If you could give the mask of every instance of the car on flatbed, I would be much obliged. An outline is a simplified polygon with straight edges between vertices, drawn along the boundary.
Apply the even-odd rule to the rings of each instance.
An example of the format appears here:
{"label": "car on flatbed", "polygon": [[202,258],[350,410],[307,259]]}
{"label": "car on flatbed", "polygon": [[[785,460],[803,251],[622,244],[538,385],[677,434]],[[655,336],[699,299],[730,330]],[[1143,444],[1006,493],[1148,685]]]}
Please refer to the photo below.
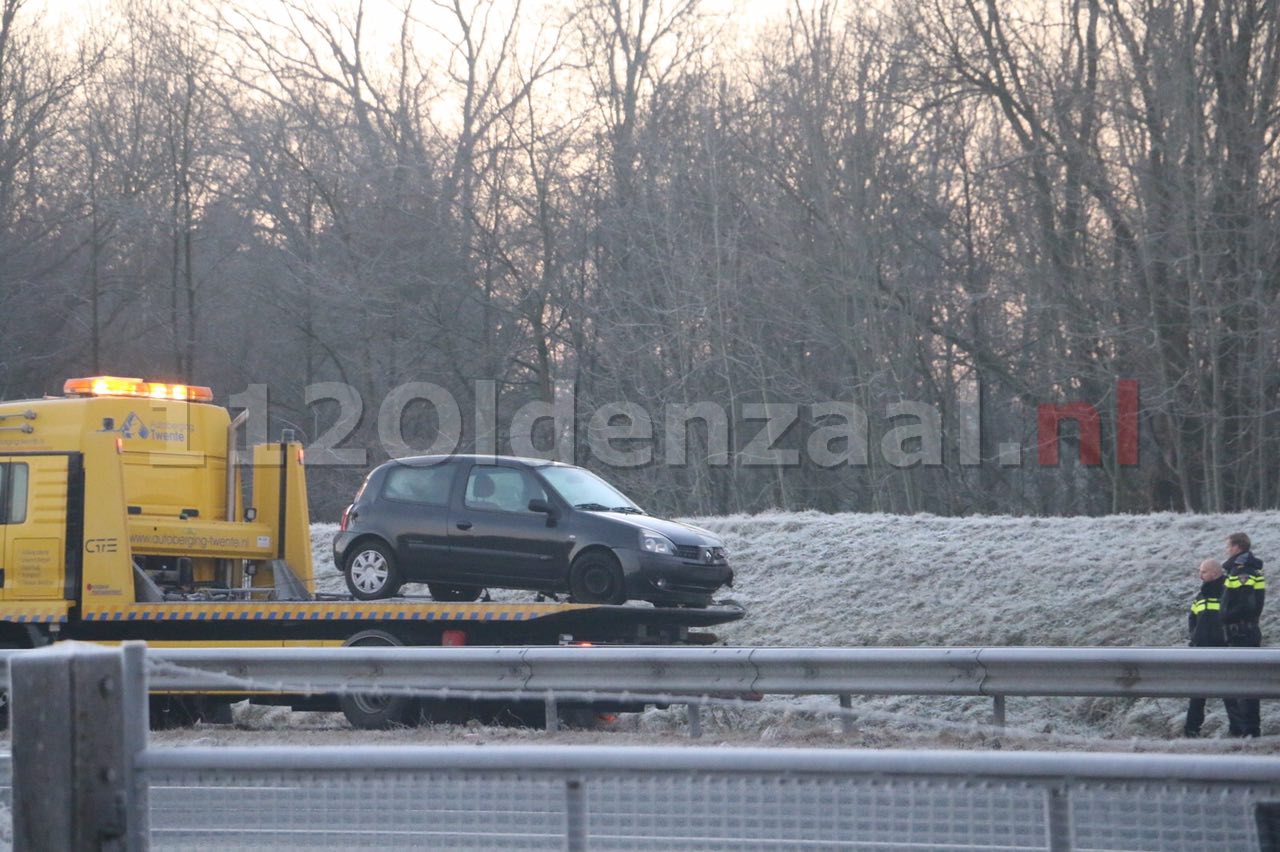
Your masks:
{"label": "car on flatbed", "polygon": [[425,582],[435,600],[475,601],[486,588],[526,589],[553,595],[566,593],[577,603],[617,604],[640,599],[660,605],[708,606],[718,589],[732,583],[733,575],[722,540],[706,530],[649,515],[615,487],[585,468],[542,459],[479,455],[417,456],[389,461],[372,470],[342,516],[341,528],[334,540],[334,557],[353,596],[366,601],[395,596],[404,583]]}

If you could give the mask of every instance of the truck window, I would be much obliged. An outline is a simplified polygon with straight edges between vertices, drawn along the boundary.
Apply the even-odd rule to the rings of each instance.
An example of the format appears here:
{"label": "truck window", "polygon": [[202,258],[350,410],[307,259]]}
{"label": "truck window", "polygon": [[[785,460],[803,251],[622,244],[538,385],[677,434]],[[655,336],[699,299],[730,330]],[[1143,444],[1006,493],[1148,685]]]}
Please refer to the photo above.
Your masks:
{"label": "truck window", "polygon": [[436,506],[448,506],[455,465],[437,465],[430,467],[399,466],[388,473],[384,487],[383,494],[385,498]]}
{"label": "truck window", "polygon": [[3,496],[3,513],[0,517],[0,523],[9,524],[20,524],[26,522],[28,483],[29,473],[27,463],[0,463],[0,492]]}

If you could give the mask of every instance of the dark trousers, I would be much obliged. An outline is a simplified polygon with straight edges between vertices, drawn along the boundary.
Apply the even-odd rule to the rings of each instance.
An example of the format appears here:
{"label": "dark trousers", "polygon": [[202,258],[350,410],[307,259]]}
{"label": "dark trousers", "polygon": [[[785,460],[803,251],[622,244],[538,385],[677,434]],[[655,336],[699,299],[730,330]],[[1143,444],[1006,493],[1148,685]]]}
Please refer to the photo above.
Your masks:
{"label": "dark trousers", "polygon": [[[1255,698],[1244,698],[1242,699],[1224,699],[1229,721],[1229,733],[1233,736],[1243,736],[1260,737],[1260,700]],[[1261,641],[1260,632],[1255,625],[1235,632],[1228,628],[1228,645],[1232,647],[1260,647]]]}
{"label": "dark trousers", "polygon": [[[1199,737],[1204,720],[1207,699],[1202,697],[1192,697],[1189,702],[1184,729],[1184,734],[1189,737]],[[1227,709],[1229,720],[1231,717],[1231,699],[1224,699],[1224,704]]]}
{"label": "dark trousers", "polygon": [[1226,705],[1229,722],[1229,733],[1233,736],[1249,736],[1256,737],[1260,736],[1260,699],[1223,699]]}

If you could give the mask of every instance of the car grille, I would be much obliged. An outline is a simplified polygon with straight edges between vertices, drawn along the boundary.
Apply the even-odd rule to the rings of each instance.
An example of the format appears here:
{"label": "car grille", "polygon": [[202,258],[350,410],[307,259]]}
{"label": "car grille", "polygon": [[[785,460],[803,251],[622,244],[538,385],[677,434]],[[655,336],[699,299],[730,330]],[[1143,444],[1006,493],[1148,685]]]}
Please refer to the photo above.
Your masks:
{"label": "car grille", "polygon": [[721,547],[704,548],[699,546],[680,545],[676,547],[676,555],[681,559],[709,566],[714,565],[723,565],[727,563],[727,554],[725,548]]}

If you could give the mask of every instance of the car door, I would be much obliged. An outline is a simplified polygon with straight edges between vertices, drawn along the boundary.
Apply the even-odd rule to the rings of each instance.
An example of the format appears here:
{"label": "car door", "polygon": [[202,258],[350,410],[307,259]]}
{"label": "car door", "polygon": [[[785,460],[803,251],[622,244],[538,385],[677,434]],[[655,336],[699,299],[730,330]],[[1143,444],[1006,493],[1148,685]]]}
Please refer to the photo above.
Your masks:
{"label": "car door", "polygon": [[468,472],[465,486],[455,507],[450,528],[451,563],[456,567],[451,580],[475,584],[482,582],[521,588],[541,589],[564,580],[570,543],[569,536],[563,524],[556,523],[545,513],[529,511],[528,504],[531,499],[549,499],[537,477],[523,467],[476,463]]}
{"label": "car door", "polygon": [[407,581],[422,581],[439,578],[447,572],[449,541],[448,528],[449,502],[458,465],[450,463],[428,465],[406,463],[393,465],[383,477],[377,505],[378,520],[395,543],[398,560]]}

